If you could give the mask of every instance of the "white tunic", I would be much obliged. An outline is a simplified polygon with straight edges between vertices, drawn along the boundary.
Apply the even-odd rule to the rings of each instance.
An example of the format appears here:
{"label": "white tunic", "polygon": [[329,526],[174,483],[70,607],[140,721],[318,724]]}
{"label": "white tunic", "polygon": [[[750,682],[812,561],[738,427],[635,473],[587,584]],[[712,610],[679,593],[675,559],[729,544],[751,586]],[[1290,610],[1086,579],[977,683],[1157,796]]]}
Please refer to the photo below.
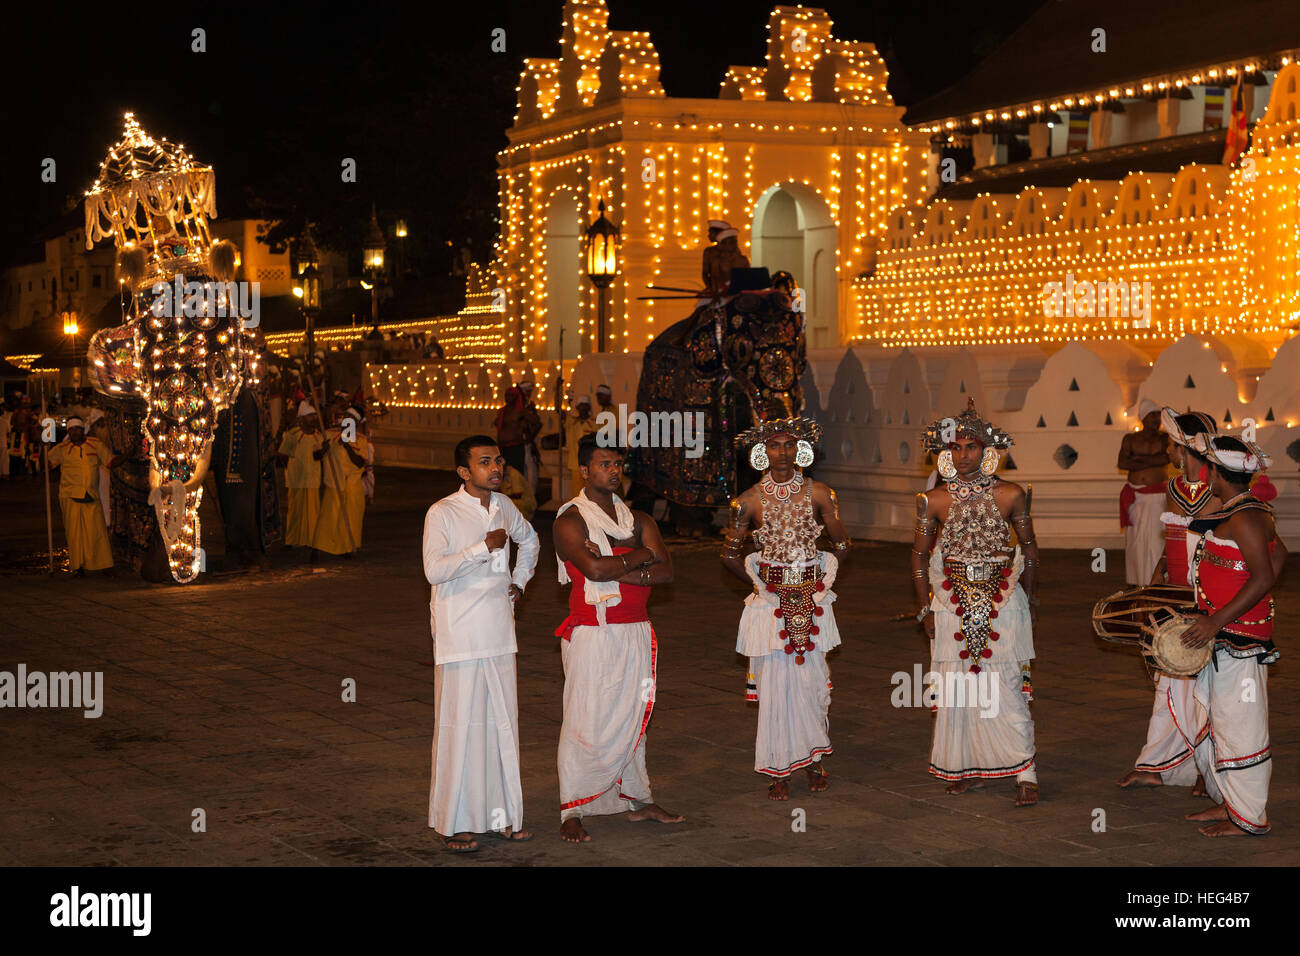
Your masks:
{"label": "white tunic", "polygon": [[[463,488],[432,505],[426,515],[423,539],[423,562],[427,580],[432,586],[430,606],[436,665],[512,653],[517,650],[512,605],[508,589],[512,582],[522,590],[534,574],[540,548],[538,535],[507,496],[493,491],[488,509]],[[488,531],[503,528],[519,548],[513,575],[508,570],[508,547],[489,553],[484,539]]]}

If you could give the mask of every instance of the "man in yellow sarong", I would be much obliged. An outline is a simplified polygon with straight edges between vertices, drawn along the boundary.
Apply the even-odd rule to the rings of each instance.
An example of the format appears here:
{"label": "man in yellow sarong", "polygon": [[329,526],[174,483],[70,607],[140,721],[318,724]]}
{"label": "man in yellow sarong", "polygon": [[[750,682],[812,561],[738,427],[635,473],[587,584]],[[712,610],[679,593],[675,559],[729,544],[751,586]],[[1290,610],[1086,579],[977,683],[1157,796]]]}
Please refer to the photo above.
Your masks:
{"label": "man in yellow sarong", "polygon": [[113,468],[120,462],[120,458],[114,458],[109,447],[97,438],[87,436],[83,420],[74,416],[67,421],[67,437],[48,452],[49,466],[60,468],[59,500],[69,551],[69,567],[78,576],[84,576],[86,570],[99,570],[112,567],[114,563],[100,497],[100,464]]}
{"label": "man in yellow sarong", "polygon": [[367,460],[368,439],[360,430],[361,413],[354,408],[347,408],[337,426],[326,431],[322,449],[315,453],[323,459],[323,490],[319,515],[311,545],[315,551],[347,556],[361,547],[365,502],[363,475]]}
{"label": "man in yellow sarong", "polygon": [[278,458],[281,464],[286,466],[286,484],[288,495],[285,542],[287,547],[311,546],[320,511],[322,469],[320,461],[323,442],[317,410],[307,400],[299,404],[296,424],[285,432],[278,450]]}

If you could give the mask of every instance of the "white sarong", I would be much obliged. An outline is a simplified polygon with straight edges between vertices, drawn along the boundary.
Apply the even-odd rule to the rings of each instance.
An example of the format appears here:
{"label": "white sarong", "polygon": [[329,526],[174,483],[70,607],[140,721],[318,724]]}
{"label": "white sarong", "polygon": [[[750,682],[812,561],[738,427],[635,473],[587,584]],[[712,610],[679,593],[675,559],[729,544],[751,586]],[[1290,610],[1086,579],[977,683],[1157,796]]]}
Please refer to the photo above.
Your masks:
{"label": "white sarong", "polygon": [[480,833],[507,828],[522,829],[523,799],[520,777],[515,653],[465,660],[438,665],[435,669],[435,725],[428,825],[445,837],[464,832]]}
{"label": "white sarong", "polygon": [[828,737],[831,684],[826,653],[842,643],[832,607],[837,597],[832,588],[838,573],[838,561],[832,553],[819,551],[816,558],[807,563],[819,568],[824,589],[813,595],[814,604],[822,610],[812,618],[818,630],[811,638],[816,648],[804,654],[804,664],[797,664],[795,655],[784,653],[787,640],[780,635],[786,621],[774,613],[779,609],[779,595],[769,591],[759,576],[759,563],[765,563],[757,552],[747,556],[745,566],[755,591],[746,599],[739,626],[736,650],[749,658],[749,674],[753,682],[753,692],[746,699],[757,699],[759,707],[755,752],[755,772],[781,778],[834,752]]}
{"label": "white sarong", "polygon": [[658,644],[649,621],[575,626],[561,646],[564,673],[563,718],[557,757],[562,819],[620,813],[643,807],[653,802],[646,766],[646,731],[653,711]]}
{"label": "white sarong", "polygon": [[1036,783],[1034,724],[1024,692],[1023,666],[1035,657],[1030,611],[1027,599],[1018,581],[1022,560],[1018,552],[1011,564],[1012,572],[1005,599],[997,604],[998,616],[990,622],[999,639],[988,643],[992,656],[980,661],[980,674],[971,674],[972,660],[959,658],[967,644],[954,639],[963,622],[950,606],[953,593],[942,588],[942,559],[937,551],[931,558],[930,572],[934,595],[931,606],[935,613],[935,637],[931,644],[931,669],[937,677],[938,695],[929,773],[951,782],[968,778],[997,778],[1015,776],[1018,782]]}
{"label": "white sarong", "polygon": [[1208,711],[1208,724],[1195,750],[1196,766],[1203,775],[1210,798],[1225,806],[1233,823],[1249,833],[1262,834],[1269,832],[1266,808],[1272,766],[1268,725],[1267,668],[1259,663],[1259,657],[1237,658],[1222,649],[1216,649],[1214,660],[1197,675],[1195,691],[1196,703]]}
{"label": "white sarong", "polygon": [[822,756],[833,752],[828,735],[829,723],[828,712],[831,695],[829,670],[824,652],[818,649],[806,652],[802,666],[796,663],[794,655],[780,651],[750,658],[750,669],[753,676],[759,704],[758,726],[755,750],[755,771],[778,779],[820,760]]}
{"label": "white sarong", "polygon": [[1152,712],[1149,722],[1146,742],[1135,763],[1136,770],[1160,774],[1163,785],[1192,786],[1197,776],[1196,763],[1192,758],[1196,733],[1201,723],[1196,717],[1195,678],[1176,677],[1159,672],[1157,678]]}
{"label": "white sarong", "polygon": [[1166,497],[1164,493],[1144,493],[1138,491],[1129,510],[1130,525],[1125,528],[1126,582],[1130,584],[1146,585],[1150,583],[1159,560],[1164,556],[1165,540],[1161,514],[1164,510]]}

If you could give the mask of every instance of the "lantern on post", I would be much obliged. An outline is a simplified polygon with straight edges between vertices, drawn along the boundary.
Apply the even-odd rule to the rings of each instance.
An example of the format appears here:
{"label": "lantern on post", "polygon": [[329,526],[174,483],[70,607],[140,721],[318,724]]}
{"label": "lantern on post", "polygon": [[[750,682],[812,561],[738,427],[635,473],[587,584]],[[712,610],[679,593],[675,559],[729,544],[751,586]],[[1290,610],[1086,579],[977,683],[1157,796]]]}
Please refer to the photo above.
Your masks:
{"label": "lantern on post", "polygon": [[599,216],[586,231],[587,243],[587,275],[597,290],[598,310],[596,349],[599,353],[605,350],[606,313],[605,304],[605,289],[609,286],[617,272],[617,242],[619,229],[604,216],[605,204],[602,198],[599,204]]}
{"label": "lantern on post", "polygon": [[385,261],[385,241],[383,232],[378,223],[375,207],[372,203],[372,214],[363,248],[364,268],[371,280],[372,304],[372,324],[377,324],[378,320],[377,308],[379,279],[384,269]]}
{"label": "lantern on post", "polygon": [[298,239],[296,257],[297,281],[294,291],[299,297],[305,318],[305,339],[307,368],[312,370],[314,361],[314,320],[319,313],[320,303],[319,254],[312,235],[309,221]]}

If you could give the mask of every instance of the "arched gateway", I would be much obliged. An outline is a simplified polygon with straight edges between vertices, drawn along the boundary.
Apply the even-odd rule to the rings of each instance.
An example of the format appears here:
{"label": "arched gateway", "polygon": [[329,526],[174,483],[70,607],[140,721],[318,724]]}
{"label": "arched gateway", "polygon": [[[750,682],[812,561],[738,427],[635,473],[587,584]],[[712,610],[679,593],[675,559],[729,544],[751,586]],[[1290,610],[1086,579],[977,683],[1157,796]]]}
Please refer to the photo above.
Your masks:
{"label": "arched gateway", "polygon": [[838,313],[838,292],[835,279],[835,264],[837,231],[828,207],[815,190],[801,183],[785,181],[766,190],[755,205],[753,219],[751,264],[768,268],[771,274],[783,269],[791,273],[803,290],[806,315],[806,340],[809,348],[825,348],[837,345]]}

